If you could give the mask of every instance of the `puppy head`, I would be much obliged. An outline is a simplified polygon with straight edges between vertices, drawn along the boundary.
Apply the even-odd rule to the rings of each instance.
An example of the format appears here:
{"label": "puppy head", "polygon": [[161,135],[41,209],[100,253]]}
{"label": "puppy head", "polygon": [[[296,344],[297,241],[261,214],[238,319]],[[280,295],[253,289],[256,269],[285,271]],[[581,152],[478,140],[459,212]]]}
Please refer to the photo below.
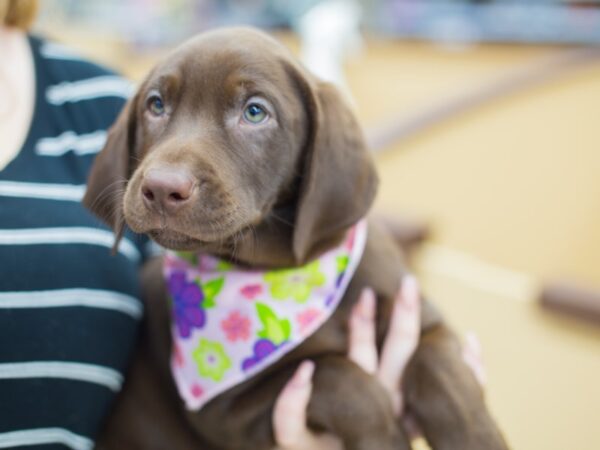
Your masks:
{"label": "puppy head", "polygon": [[[290,261],[301,263],[311,258],[341,238],[348,227],[366,214],[376,191],[377,179],[359,127],[353,115],[334,87],[316,80],[296,63],[285,48],[264,34],[253,30],[236,28],[203,34],[180,47],[150,73],[111,129],[105,146],[92,167],[84,204],[113,227],[119,236],[125,221],[134,232],[148,234],[161,245],[175,250],[202,250],[225,255],[238,247],[241,253],[250,239],[254,249],[279,237],[279,247],[287,249]],[[253,263],[252,256],[245,256],[246,262]]]}

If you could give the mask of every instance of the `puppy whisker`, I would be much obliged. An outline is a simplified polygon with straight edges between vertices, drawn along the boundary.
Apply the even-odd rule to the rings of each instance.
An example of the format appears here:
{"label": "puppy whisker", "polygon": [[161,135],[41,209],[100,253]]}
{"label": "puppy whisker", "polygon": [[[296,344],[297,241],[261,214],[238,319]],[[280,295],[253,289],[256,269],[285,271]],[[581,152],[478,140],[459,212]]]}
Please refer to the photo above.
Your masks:
{"label": "puppy whisker", "polygon": [[271,211],[270,216],[274,218],[276,220],[282,223],[291,227],[295,226],[294,225],[293,223],[276,214],[274,211]]}

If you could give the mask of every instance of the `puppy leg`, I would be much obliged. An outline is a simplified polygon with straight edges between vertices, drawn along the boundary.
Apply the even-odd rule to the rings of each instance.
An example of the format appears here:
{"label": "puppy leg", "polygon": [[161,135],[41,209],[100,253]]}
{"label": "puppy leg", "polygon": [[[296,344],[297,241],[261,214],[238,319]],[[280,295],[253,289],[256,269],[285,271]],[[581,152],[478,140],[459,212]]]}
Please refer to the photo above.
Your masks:
{"label": "puppy leg", "polygon": [[[411,449],[409,441],[394,415],[390,398],[377,381],[344,356],[324,356],[311,359],[315,362],[315,372],[313,376],[313,389],[307,412],[308,426],[316,432],[330,433],[340,438],[346,450],[407,450]],[[269,374],[250,389],[243,386],[230,390],[209,403],[200,413],[187,415],[194,425],[215,447],[225,450],[268,450],[274,447],[272,423],[273,406],[277,397],[294,372],[295,365],[290,365],[284,369]],[[247,390],[243,394],[236,390]]]}
{"label": "puppy leg", "polygon": [[506,450],[508,447],[485,406],[482,390],[468,366],[462,360],[461,347],[455,335],[443,325],[439,324],[427,330],[422,334],[419,346],[408,368],[405,376],[403,389],[406,394],[407,406],[417,420],[427,440],[434,450]]}
{"label": "puppy leg", "polygon": [[312,428],[332,433],[341,438],[346,450],[407,450],[411,448],[409,440],[394,415],[390,398],[376,380],[346,358],[338,356],[328,356],[315,359],[316,367],[313,379],[313,393],[308,409],[308,423]]}

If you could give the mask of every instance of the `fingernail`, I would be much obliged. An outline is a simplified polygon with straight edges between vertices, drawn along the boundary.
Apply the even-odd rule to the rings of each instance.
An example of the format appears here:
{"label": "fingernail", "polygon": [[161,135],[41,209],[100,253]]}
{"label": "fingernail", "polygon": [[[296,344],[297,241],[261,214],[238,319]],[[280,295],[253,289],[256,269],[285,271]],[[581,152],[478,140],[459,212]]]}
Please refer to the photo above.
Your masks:
{"label": "fingernail", "polygon": [[413,275],[409,274],[402,279],[402,284],[401,289],[402,299],[408,307],[412,307],[416,305],[419,299],[419,290],[418,283],[416,279]]}
{"label": "fingernail", "polygon": [[364,288],[361,294],[359,305],[359,313],[362,318],[369,320],[374,316],[375,304],[375,295],[374,291],[370,288]]}
{"label": "fingernail", "polygon": [[297,383],[300,385],[305,385],[310,383],[314,372],[315,366],[314,362],[310,360],[306,360],[301,363],[297,372]]}

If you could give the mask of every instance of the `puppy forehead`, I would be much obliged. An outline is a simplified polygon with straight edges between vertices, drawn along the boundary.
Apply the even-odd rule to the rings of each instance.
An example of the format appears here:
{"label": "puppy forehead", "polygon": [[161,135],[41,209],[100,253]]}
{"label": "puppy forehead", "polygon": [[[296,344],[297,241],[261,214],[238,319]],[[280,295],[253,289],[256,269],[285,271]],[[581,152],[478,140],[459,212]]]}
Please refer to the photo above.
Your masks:
{"label": "puppy forehead", "polygon": [[289,53],[283,46],[264,34],[256,31],[243,29],[227,29],[205,34],[189,41],[176,50],[171,56],[159,66],[152,77],[154,81],[180,78],[184,84],[191,83],[202,86],[205,90],[221,86],[242,85],[249,88],[254,83],[282,87],[286,80],[284,62],[292,59]]}
{"label": "puppy forehead", "polygon": [[227,89],[238,87],[256,88],[261,85],[266,86],[280,87],[286,82],[280,60],[273,56],[259,53],[250,49],[246,50],[232,49],[222,49],[211,54],[199,53],[181,68],[185,79],[199,83],[208,88],[221,86]]}

